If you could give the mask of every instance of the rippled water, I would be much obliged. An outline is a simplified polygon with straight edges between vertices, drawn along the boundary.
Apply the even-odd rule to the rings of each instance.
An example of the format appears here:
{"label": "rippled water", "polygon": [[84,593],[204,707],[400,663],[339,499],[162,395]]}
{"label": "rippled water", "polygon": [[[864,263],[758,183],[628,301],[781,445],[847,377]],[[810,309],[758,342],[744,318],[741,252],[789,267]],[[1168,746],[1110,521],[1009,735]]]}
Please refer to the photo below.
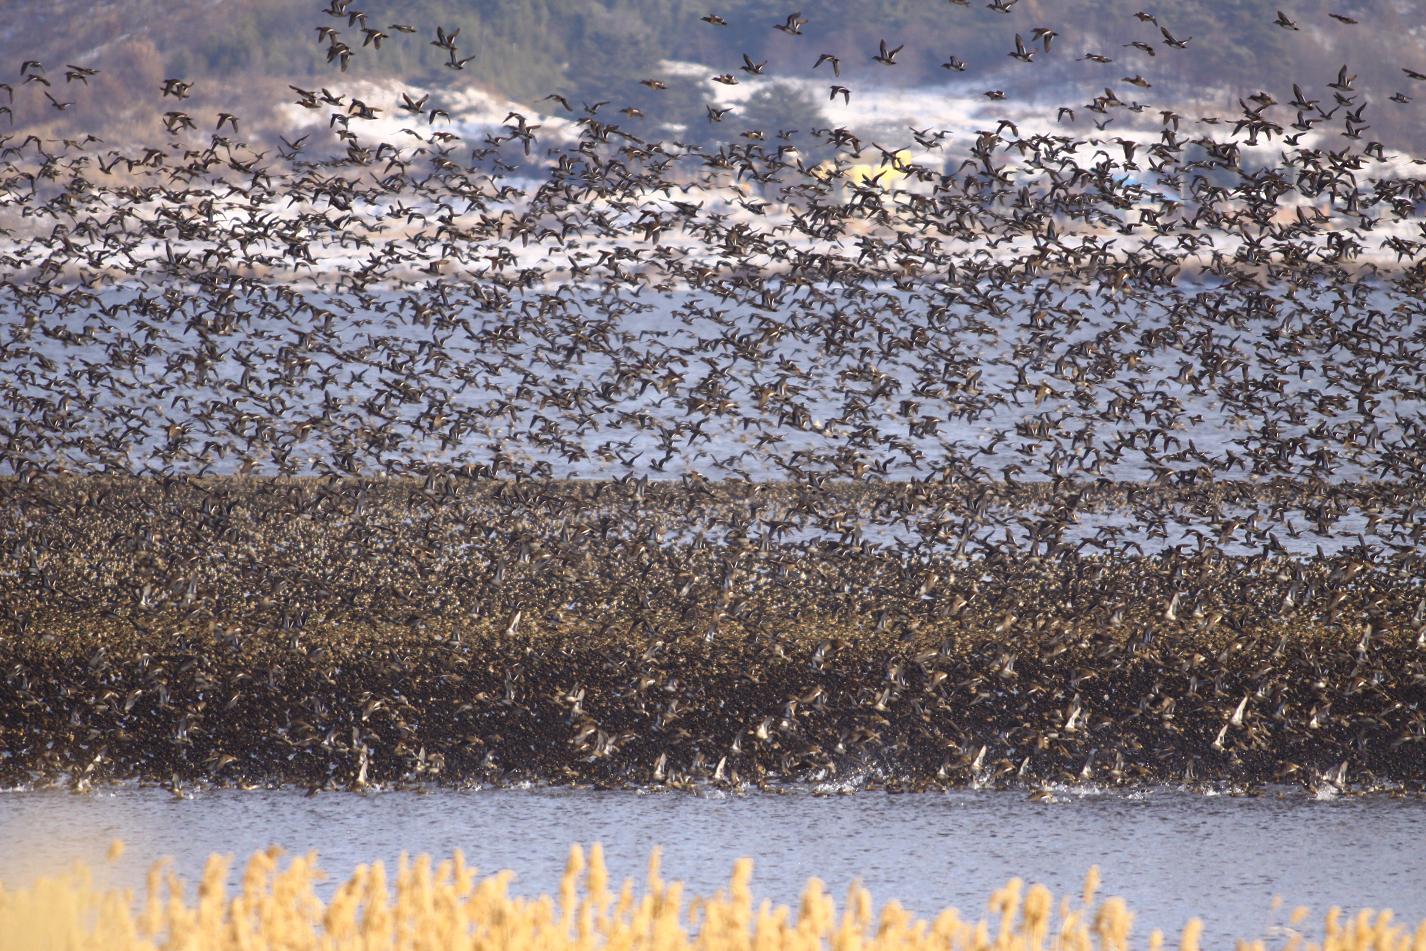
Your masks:
{"label": "rippled water", "polygon": [[[1294,792],[1258,798],[1212,797],[1161,789],[1133,795],[1061,792],[1053,802],[1031,802],[1021,793],[987,792],[816,797],[804,792],[739,796],[542,789],[326,794],[309,798],[296,791],[210,791],[182,800],[160,790],[122,788],[81,795],[49,791],[0,794],[0,880],[9,885],[74,858],[99,859],[109,839],[121,836],[131,848],[111,873],[118,883],[139,885],[148,860],[171,854],[179,871],[192,882],[209,852],[247,855],[272,843],[320,852],[324,870],[343,878],[361,861],[395,861],[403,850],[444,855],[459,847],[481,871],[516,870],[515,892],[529,895],[555,891],[571,841],[603,842],[613,877],[641,880],[650,848],[663,846],[665,876],[684,880],[694,893],[709,894],[723,884],[737,856],[755,859],[754,894],[781,902],[795,902],[808,876],[817,875],[838,895],[858,877],[878,901],[896,899],[923,916],[949,906],[980,916],[990,893],[1014,875],[1044,883],[1058,894],[1077,894],[1089,865],[1101,866],[1104,895],[1122,895],[1136,914],[1136,935],[1157,927],[1172,935],[1194,914],[1204,918],[1206,947],[1228,947],[1232,938],[1269,934],[1295,904],[1309,905],[1314,929],[1330,906],[1394,908],[1400,921],[1426,920],[1426,800],[1374,797],[1319,801]],[[1286,904],[1275,917],[1270,908],[1275,894]]]}

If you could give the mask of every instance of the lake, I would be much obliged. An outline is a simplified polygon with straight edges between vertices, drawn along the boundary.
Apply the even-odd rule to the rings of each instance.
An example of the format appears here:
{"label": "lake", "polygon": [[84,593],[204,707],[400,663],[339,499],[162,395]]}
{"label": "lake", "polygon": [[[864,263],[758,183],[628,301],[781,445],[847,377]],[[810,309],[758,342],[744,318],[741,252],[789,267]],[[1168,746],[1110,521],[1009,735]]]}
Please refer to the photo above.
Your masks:
{"label": "lake", "polygon": [[[271,843],[320,853],[322,867],[339,880],[365,861],[395,862],[402,851],[443,856],[458,848],[483,873],[512,868],[518,895],[555,894],[571,842],[603,842],[613,879],[642,879],[650,849],[662,845],[664,876],[685,881],[692,894],[710,894],[725,883],[737,856],[755,859],[754,894],[781,903],[795,902],[808,876],[817,875],[837,897],[858,878],[879,902],[899,900],[917,914],[930,916],[948,905],[980,917],[991,893],[1014,875],[1049,886],[1056,895],[1077,895],[1090,865],[1102,868],[1101,896],[1122,895],[1135,915],[1136,936],[1161,927],[1172,944],[1189,917],[1203,917],[1205,947],[1228,947],[1232,939],[1271,936],[1295,905],[1309,905],[1308,933],[1319,929],[1329,906],[1393,908],[1399,921],[1426,920],[1426,801],[1378,796],[1320,800],[1286,789],[1259,797],[1208,796],[1162,788],[1133,793],[1059,790],[1050,801],[1030,801],[1023,793],[978,791],[898,795],[870,792],[821,796],[804,789],[744,795],[552,789],[448,790],[307,796],[292,790],[210,790],[179,800],[164,790],[118,787],[79,795],[51,790],[0,793],[0,879],[7,887],[78,857],[101,862],[107,842],[120,836],[130,847],[110,873],[115,884],[140,886],[148,862],[169,854],[186,881],[194,882],[209,852],[231,853],[241,859]],[[1272,913],[1273,896],[1282,896],[1282,911]]]}

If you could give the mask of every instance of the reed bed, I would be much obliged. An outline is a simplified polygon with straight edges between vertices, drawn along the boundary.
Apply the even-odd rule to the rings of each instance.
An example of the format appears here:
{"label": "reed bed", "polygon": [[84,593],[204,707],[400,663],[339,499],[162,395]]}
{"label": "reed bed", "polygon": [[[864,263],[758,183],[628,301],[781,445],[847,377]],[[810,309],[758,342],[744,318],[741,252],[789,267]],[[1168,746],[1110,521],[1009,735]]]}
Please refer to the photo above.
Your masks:
{"label": "reed bed", "polygon": [[[0,932],[8,949],[186,949],[323,949],[542,949],[642,949],[898,951],[1121,951],[1146,946],[1153,951],[1166,947],[1165,934],[1155,929],[1141,943],[1133,932],[1134,915],[1120,897],[1098,900],[1099,870],[1091,868],[1080,896],[1055,898],[1046,887],[1013,879],[990,898],[987,917],[971,919],[950,908],[929,919],[917,918],[893,900],[877,908],[866,888],[854,884],[840,907],[818,878],[809,879],[796,909],[754,898],[751,859],[735,861],[728,885],[710,897],[688,896],[680,882],[665,881],[655,849],[642,892],[629,879],[615,889],[597,843],[587,852],[573,845],[558,894],[527,898],[510,894],[511,872],[480,877],[459,852],[437,864],[427,856],[402,860],[393,878],[380,862],[361,866],[323,901],[317,887],[326,881],[313,853],[284,862],[277,847],[253,855],[242,872],[238,895],[227,894],[231,857],[211,855],[192,899],[183,881],[162,860],[150,867],[144,896],[95,884],[104,874],[82,864],[14,891],[0,886]],[[1426,951],[1426,920],[1414,926],[1395,921],[1390,911],[1363,910],[1348,918],[1336,907],[1325,916],[1319,939],[1306,937],[1307,908],[1296,908],[1278,931],[1281,951]],[[1176,939],[1179,951],[1198,951],[1203,923],[1195,917]],[[1237,942],[1237,951],[1267,951],[1261,939]],[[123,851],[117,841],[108,853],[112,863]]]}

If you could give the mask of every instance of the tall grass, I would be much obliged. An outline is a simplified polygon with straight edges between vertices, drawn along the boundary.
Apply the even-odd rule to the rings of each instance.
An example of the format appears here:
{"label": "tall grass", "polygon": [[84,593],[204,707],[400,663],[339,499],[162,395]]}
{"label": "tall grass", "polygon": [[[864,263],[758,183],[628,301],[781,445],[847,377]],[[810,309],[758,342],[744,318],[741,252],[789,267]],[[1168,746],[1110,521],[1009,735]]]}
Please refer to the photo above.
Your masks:
{"label": "tall grass", "polygon": [[[401,861],[393,880],[380,862],[360,867],[323,902],[316,889],[324,879],[311,854],[280,863],[280,849],[255,854],[246,865],[237,895],[228,895],[230,858],[211,855],[192,899],[176,874],[161,861],[150,868],[144,895],[96,886],[95,872],[84,864],[13,891],[0,886],[0,946],[13,951],[36,949],[244,949],[404,949],[556,951],[567,949],[705,949],[709,951],[880,951],[924,949],[951,951],[1129,951],[1133,915],[1120,897],[1097,901],[1098,872],[1092,869],[1080,896],[1056,900],[1047,888],[1014,879],[992,896],[987,919],[971,920],[948,908],[930,920],[917,919],[894,901],[876,909],[867,890],[854,885],[840,908],[817,878],[810,879],[796,909],[756,901],[751,890],[752,862],[737,860],[728,885],[710,898],[687,897],[680,883],[662,879],[657,850],[651,858],[643,892],[627,881],[616,890],[612,885],[598,844],[588,852],[574,845],[557,895],[528,899],[509,894],[510,872],[480,878],[459,853],[435,865],[427,856]],[[1308,915],[1299,908],[1282,931],[1281,951],[1426,951],[1426,920],[1413,929],[1393,921],[1391,913],[1364,911],[1348,920],[1335,908],[1326,917],[1320,942],[1307,941],[1297,929]],[[1197,951],[1202,927],[1194,918],[1177,940],[1180,951]],[[1147,948],[1158,951],[1166,942],[1157,930],[1147,937]],[[1266,951],[1263,942],[1239,942],[1238,951]],[[111,861],[123,850],[116,842]]]}

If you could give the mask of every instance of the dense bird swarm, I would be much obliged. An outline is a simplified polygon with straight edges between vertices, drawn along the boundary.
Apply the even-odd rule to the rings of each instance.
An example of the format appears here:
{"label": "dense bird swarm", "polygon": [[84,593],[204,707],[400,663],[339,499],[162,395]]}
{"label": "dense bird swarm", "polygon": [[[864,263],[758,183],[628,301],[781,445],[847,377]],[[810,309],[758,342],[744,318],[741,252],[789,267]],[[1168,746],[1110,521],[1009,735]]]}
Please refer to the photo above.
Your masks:
{"label": "dense bird swarm", "polygon": [[[382,48],[374,34],[422,35],[460,70],[472,39],[447,25],[378,24],[347,0],[333,0],[316,31],[337,88],[294,88],[294,108],[328,115],[328,135],[246,143],[238,115],[199,115],[188,79],[166,78],[160,142],[140,148],[34,134],[0,138],[0,781],[294,782],[315,788],[410,782],[743,783],[855,780],[897,786],[1071,782],[1420,787],[1426,778],[1426,521],[1426,324],[1422,164],[1371,139],[1370,101],[1345,65],[1327,84],[1244,95],[1235,114],[1190,117],[1149,99],[1151,64],[1059,115],[968,130],[907,129],[906,146],[848,128],[746,130],[717,147],[642,128],[637,106],[548,96],[552,116],[513,114],[481,137],[449,128],[439,96],[368,103],[340,89],[342,68]],[[94,68],[24,62],[18,81],[65,109]],[[1068,30],[1043,25],[1006,41],[1017,70],[1065,54]],[[1205,42],[1144,11],[1163,60]],[[772,64],[747,56],[689,89],[752,83]],[[858,56],[887,71],[916,44],[880,36]],[[858,94],[836,51],[817,61],[845,102]],[[768,24],[798,43],[808,21],[797,11]],[[736,122],[736,107],[710,105],[697,122]],[[1403,89],[1426,76],[1403,65]]]}
{"label": "dense bird swarm", "polygon": [[[846,484],[800,502],[786,485],[712,485],[378,480],[115,479],[84,477],[12,487],[2,524],[15,549],[43,554],[0,580],[3,601],[33,606],[4,639],[6,704],[0,711],[0,784],[110,781],[292,783],[317,788],[413,783],[767,784],[792,780],[901,787],[1093,782],[1107,784],[1421,786],[1426,780],[1426,652],[1410,626],[1422,624],[1419,575],[1352,557],[1310,559],[1173,552],[1154,557],[992,550],[974,559],[822,544],[762,544],[747,536],[757,511],[836,504],[839,509],[934,504],[976,523],[963,489]],[[994,508],[1095,506],[1048,486],[992,489]],[[652,541],[628,526],[659,532],[710,517],[738,542]],[[1165,505],[1174,493],[1138,489]]]}

